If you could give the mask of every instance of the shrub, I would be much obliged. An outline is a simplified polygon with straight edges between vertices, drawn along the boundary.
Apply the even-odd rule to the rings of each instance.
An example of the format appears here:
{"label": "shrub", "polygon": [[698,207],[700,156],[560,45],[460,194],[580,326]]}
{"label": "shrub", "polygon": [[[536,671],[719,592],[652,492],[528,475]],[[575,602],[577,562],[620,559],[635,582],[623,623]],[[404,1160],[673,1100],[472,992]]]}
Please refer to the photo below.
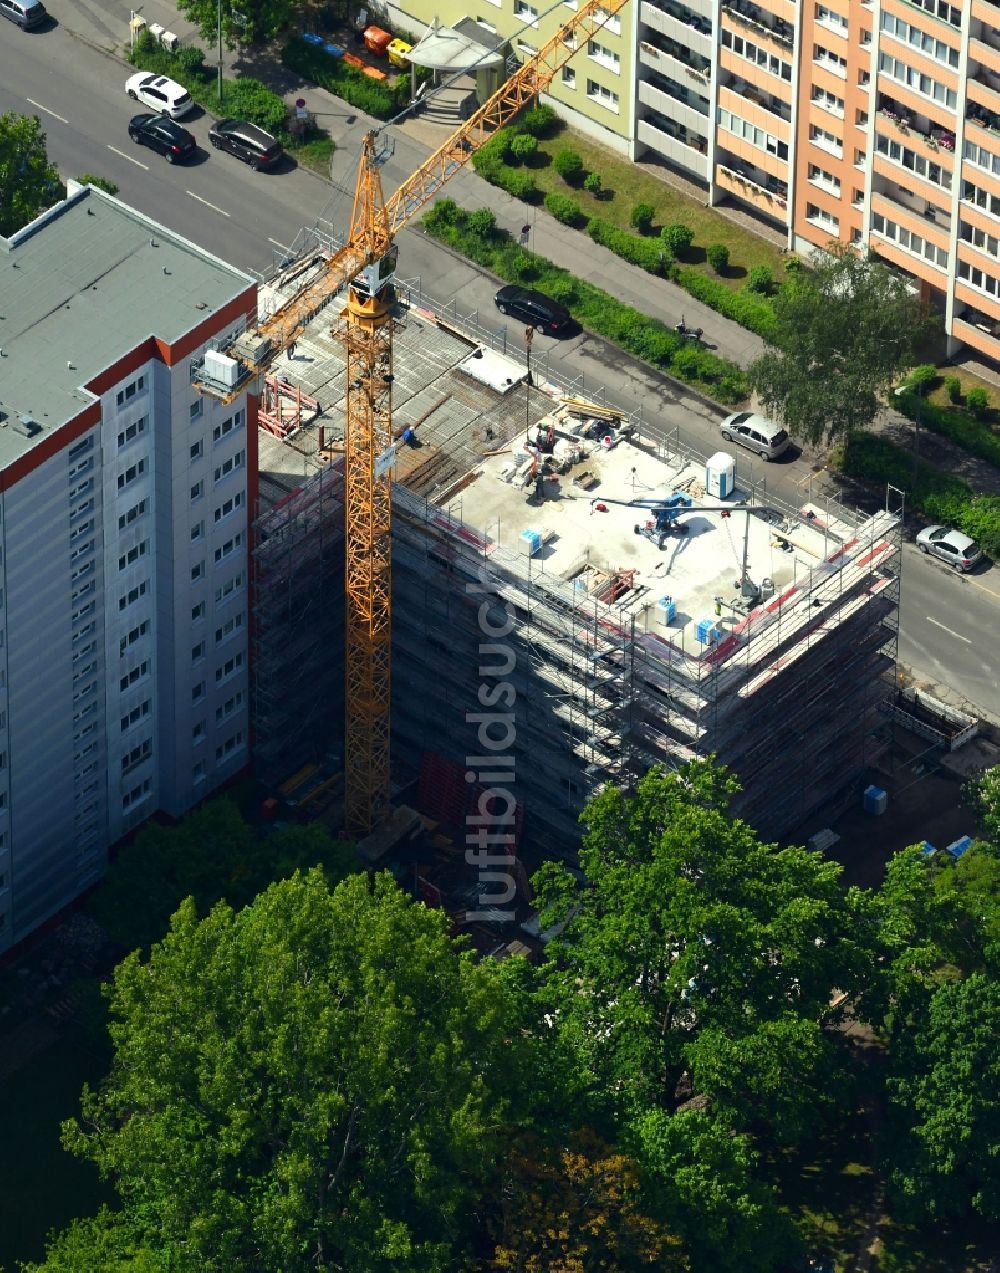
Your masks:
{"label": "shrub", "polygon": [[502,164],[497,175],[496,183],[511,196],[526,202],[536,202],[540,193],[535,181],[529,172],[511,168]]}
{"label": "shrub", "polygon": [[939,406],[909,391],[893,399],[898,409],[911,419],[919,418],[922,427],[948,438],[970,453],[1000,468],[1000,438],[985,421],[976,419],[973,414],[961,409]]}
{"label": "shrub", "polygon": [[557,174],[568,184],[575,184],[581,180],[584,168],[583,161],[578,153],[569,149],[563,149],[556,152],[552,161],[552,165]]}
{"label": "shrub", "polygon": [[684,267],[676,271],[676,281],[690,294],[725,316],[766,338],[774,329],[774,309],[770,299],[745,290],[733,291],[720,281],[691,267]]}
{"label": "shrub", "polygon": [[596,197],[602,192],[602,178],[597,172],[589,172],[584,180],[583,187],[586,191]]}
{"label": "shrub", "polygon": [[785,269],[786,275],[795,275],[801,272],[804,268],[803,262],[797,256],[791,256],[785,262]]}
{"label": "shrub", "polygon": [[634,205],[630,214],[630,224],[636,228],[642,234],[647,234],[651,228],[655,214],[655,208],[652,204],[641,202]]}
{"label": "shrub", "polygon": [[548,286],[548,293],[553,299],[570,308],[579,301],[579,292],[575,280],[569,275],[555,277]]}
{"label": "shrub", "polygon": [[224,83],[224,105],[228,114],[255,124],[273,134],[281,133],[285,127],[287,113],[285,103],[279,95],[262,83],[252,78],[242,78],[233,82]]}
{"label": "shrub", "polygon": [[409,77],[403,74],[395,81],[374,81],[343,60],[330,57],[321,46],[312,45],[295,35],[286,45],[281,54],[282,64],[310,82],[326,89],[359,110],[383,120],[391,117],[409,99]]}
{"label": "shrub", "polygon": [[729,250],[724,244],[710,244],[706,249],[706,260],[714,272],[719,275],[723,274],[729,266]]}
{"label": "shrub", "polygon": [[566,225],[575,226],[581,224],[584,219],[577,201],[568,196],[556,192],[552,192],[544,196],[544,205],[547,211],[560,222]]}
{"label": "shrub", "polygon": [[905,380],[906,386],[918,393],[922,393],[939,379],[936,366],[932,364],[921,364],[911,369]]}
{"label": "shrub", "polygon": [[114,182],[99,176],[87,173],[79,176],[75,180],[82,185],[91,185],[104,192],[113,196],[118,194],[120,187]]}
{"label": "shrub", "polygon": [[985,418],[990,406],[990,396],[988,390],[980,385],[968,390],[965,396],[966,406],[977,421]]}
{"label": "shrub", "polygon": [[686,225],[682,223],[673,223],[661,229],[661,238],[673,256],[678,258],[683,256],[689,249],[694,237],[694,232]]}
{"label": "shrub", "polygon": [[653,240],[621,230],[602,218],[596,217],[589,219],[586,229],[591,238],[623,259],[644,269],[649,273],[661,275],[665,272],[667,262],[661,245],[658,240]]}
{"label": "shrub", "polygon": [[955,375],[946,377],[944,384],[949,400],[951,403],[956,405],[960,403],[962,395],[962,387],[960,378]]}
{"label": "shrub", "polygon": [[523,132],[538,138],[545,138],[555,133],[562,126],[555,109],[547,105],[539,105],[524,112],[517,121],[517,127]]}
{"label": "shrub", "polygon": [[494,233],[496,226],[496,216],[490,208],[481,208],[468,214],[466,223],[470,231],[482,238],[488,238]]}
{"label": "shrub", "polygon": [[517,162],[522,163],[534,157],[537,153],[539,144],[537,137],[527,133],[515,135],[511,140],[509,148],[511,158]]}
{"label": "shrub", "polygon": [[767,266],[756,266],[751,269],[746,286],[748,291],[769,297],[774,291],[774,276],[772,270]]}
{"label": "shrub", "polygon": [[432,232],[436,232],[442,227],[458,225],[464,221],[466,215],[453,199],[447,198],[442,198],[432,205],[424,217],[425,223]]}
{"label": "shrub", "polygon": [[186,46],[177,50],[173,56],[176,67],[191,75],[197,76],[203,72],[204,52],[199,48],[192,46]]}
{"label": "shrub", "polygon": [[540,263],[535,254],[525,250],[516,250],[511,257],[511,266],[515,275],[519,280],[534,281],[540,276]]}

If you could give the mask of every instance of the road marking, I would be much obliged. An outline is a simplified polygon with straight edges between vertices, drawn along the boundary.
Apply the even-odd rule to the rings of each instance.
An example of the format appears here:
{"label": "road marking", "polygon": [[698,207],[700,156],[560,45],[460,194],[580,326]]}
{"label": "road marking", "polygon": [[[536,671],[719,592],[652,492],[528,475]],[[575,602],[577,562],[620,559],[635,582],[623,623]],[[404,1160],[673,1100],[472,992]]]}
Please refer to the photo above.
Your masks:
{"label": "road marking", "polygon": [[970,639],[956,632],[931,616],[926,617],[927,622],[931,623],[955,638],[967,644],[973,644]]}
{"label": "road marking", "polygon": [[288,247],[272,237],[268,237],[268,242],[281,249],[286,255],[289,251]]}
{"label": "road marking", "polygon": [[146,171],[149,170],[148,166],[125,152],[109,144],[108,149],[122,158]]}
{"label": "road marking", "polygon": [[189,190],[185,192],[192,198],[198,201],[224,217],[229,218],[230,214],[207,200]]}
{"label": "road marking", "polygon": [[26,100],[32,105],[47,114],[66,124],[70,123],[67,119],[41,104],[33,99],[27,98]]}

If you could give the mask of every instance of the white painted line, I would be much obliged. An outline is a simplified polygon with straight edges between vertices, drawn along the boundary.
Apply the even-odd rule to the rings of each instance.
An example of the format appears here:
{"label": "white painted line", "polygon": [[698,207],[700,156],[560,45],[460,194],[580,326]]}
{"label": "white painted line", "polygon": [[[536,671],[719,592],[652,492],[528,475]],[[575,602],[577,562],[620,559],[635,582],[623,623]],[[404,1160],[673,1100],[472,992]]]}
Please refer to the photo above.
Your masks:
{"label": "white painted line", "polygon": [[289,250],[288,247],[277,240],[269,236],[267,241],[280,249],[287,254]]}
{"label": "white painted line", "polygon": [[47,114],[66,124],[70,123],[67,119],[41,104],[33,99],[27,98],[26,100],[32,105]]}
{"label": "white painted line", "polygon": [[198,201],[224,217],[229,218],[230,214],[222,209],[194,193],[189,190],[185,192],[192,198]]}
{"label": "white painted line", "polygon": [[146,171],[149,170],[148,166],[125,152],[109,144],[108,149],[122,158]]}
{"label": "white painted line", "polygon": [[930,616],[926,616],[927,622],[931,623],[955,638],[967,644],[973,644],[970,639],[954,631],[939,621]]}

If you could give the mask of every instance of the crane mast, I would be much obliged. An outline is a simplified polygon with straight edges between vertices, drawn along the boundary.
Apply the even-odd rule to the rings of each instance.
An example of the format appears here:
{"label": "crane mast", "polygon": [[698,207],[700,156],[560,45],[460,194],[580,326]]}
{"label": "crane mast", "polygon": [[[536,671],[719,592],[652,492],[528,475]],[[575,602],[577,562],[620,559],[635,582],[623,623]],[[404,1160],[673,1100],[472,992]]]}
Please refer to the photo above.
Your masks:
{"label": "crane mast", "polygon": [[347,360],[345,471],[346,560],[345,729],[345,822],[349,833],[360,837],[372,831],[390,811],[391,616],[392,320],[390,311],[396,254],[395,237],[496,132],[546,89],[563,65],[623,8],[627,0],[586,0],[544,44],[388,198],[383,199],[375,132],[368,133],[362,143],[350,230],[344,245],[330,256],[321,270],[230,348],[239,370],[224,383],[211,374],[208,358],[193,380],[198,390],[230,403],[263,374],[281,352],[296,340],[309,322],[347,286],[347,298],[338,335],[345,345]]}

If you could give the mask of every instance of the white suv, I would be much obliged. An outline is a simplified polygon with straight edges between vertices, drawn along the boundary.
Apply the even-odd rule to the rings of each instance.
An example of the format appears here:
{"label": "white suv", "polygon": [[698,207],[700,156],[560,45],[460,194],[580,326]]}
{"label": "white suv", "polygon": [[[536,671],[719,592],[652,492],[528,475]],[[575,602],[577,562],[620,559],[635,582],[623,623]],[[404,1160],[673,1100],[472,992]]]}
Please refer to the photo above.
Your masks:
{"label": "white suv", "polygon": [[167,115],[174,119],[183,118],[194,109],[195,103],[185,88],[166,77],[146,72],[140,72],[129,78],[125,86],[127,95],[131,98],[140,101],[158,113]]}

